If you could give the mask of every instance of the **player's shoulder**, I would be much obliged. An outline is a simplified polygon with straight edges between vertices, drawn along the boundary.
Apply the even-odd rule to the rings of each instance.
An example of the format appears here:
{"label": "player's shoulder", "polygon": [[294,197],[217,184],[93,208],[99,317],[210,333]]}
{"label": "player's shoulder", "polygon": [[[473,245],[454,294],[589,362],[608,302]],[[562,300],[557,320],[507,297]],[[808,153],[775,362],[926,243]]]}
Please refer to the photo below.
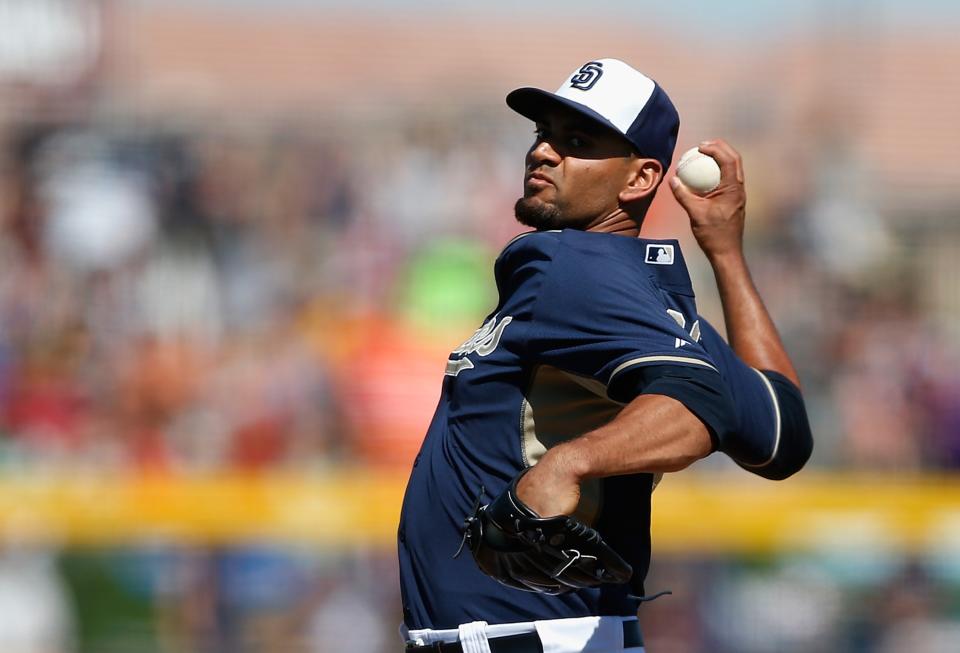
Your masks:
{"label": "player's shoulder", "polygon": [[[565,282],[588,290],[598,284],[604,285],[612,279],[619,280],[621,290],[628,280],[643,286],[651,286],[675,293],[693,296],[693,289],[679,242],[675,239],[636,238],[613,234],[590,232],[573,229],[525,232],[509,241],[498,258],[497,266],[500,273],[511,273],[521,267],[535,268],[540,272],[549,272],[550,276],[561,276]],[[561,261],[560,265],[550,265],[555,261]]]}
{"label": "player's shoulder", "polygon": [[628,237],[622,235],[565,230],[561,233],[565,259],[587,277],[598,275],[609,277],[643,279],[650,281],[653,286],[671,292],[693,295],[691,282],[679,241],[675,239],[657,239]]}
{"label": "player's shoulder", "polygon": [[524,278],[541,274],[548,270],[556,252],[559,242],[560,231],[536,231],[520,234],[507,243],[496,260],[495,267],[495,274],[499,285],[522,271]]}
{"label": "player's shoulder", "polygon": [[640,238],[634,240],[636,248],[642,259],[645,271],[657,286],[666,291],[688,295],[692,297],[694,293],[691,280],[679,241],[675,239],[656,239]]}
{"label": "player's shoulder", "polygon": [[[636,254],[618,253],[618,240],[633,240],[607,234],[596,234],[573,229],[528,232],[515,237],[505,246],[498,259],[497,266],[500,273],[513,274],[520,270],[535,271],[566,285],[573,278],[578,286],[589,286],[593,280],[611,276],[630,277],[638,276],[636,266],[641,265]],[[632,267],[632,271],[617,268]]]}
{"label": "player's shoulder", "polygon": [[501,251],[500,258],[510,257],[519,254],[541,252],[548,255],[553,253],[563,234],[563,230],[546,230],[544,231],[534,231],[521,233],[510,240]]}
{"label": "player's shoulder", "polygon": [[601,260],[606,260],[615,265],[622,262],[633,262],[636,258],[635,254],[627,254],[623,256],[617,256],[617,249],[623,249],[624,242],[635,240],[612,235],[589,232],[573,229],[559,229],[528,232],[519,235],[508,242],[499,258],[515,258],[538,257],[553,259],[561,255],[567,260],[578,262],[589,260],[594,264],[589,267],[596,269],[596,263]]}

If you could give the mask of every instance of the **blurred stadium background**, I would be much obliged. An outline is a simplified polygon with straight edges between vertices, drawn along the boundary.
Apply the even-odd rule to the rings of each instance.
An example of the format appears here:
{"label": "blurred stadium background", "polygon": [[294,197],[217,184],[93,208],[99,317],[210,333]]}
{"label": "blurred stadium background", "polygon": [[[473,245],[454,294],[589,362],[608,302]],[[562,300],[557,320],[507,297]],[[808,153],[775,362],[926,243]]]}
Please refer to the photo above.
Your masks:
{"label": "blurred stadium background", "polygon": [[[446,357],[494,303],[490,263],[518,228],[511,218],[531,126],[505,108],[502,97],[517,84],[554,84],[580,62],[601,56],[620,56],[648,72],[670,91],[684,118],[679,151],[718,134],[742,149],[749,195],[749,252],[759,284],[801,369],[817,442],[814,460],[800,476],[784,484],[759,482],[717,457],[666,480],[656,492],[652,589],[675,592],[642,610],[651,652],[960,651],[960,158],[956,153],[960,107],[960,11],[949,1],[725,2],[542,4],[518,8],[500,0],[470,7],[427,1],[0,0],[0,650],[10,653],[125,652],[384,652],[398,649],[399,601],[393,552],[394,525],[407,469],[433,409]],[[711,279],[668,192],[662,194],[645,229],[649,236],[682,236],[704,313],[720,322]]]}

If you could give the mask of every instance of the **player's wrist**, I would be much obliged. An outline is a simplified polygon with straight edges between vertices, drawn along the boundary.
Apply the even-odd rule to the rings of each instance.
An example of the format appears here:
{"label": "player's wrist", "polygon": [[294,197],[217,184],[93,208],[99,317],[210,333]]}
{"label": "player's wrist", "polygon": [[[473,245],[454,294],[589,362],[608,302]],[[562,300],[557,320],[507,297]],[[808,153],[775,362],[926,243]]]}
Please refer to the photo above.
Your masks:
{"label": "player's wrist", "polygon": [[736,244],[723,247],[719,247],[709,250],[703,250],[706,256],[713,269],[716,274],[731,273],[744,273],[748,268],[741,243]]}
{"label": "player's wrist", "polygon": [[569,483],[579,484],[588,478],[590,471],[584,456],[580,455],[568,441],[556,446],[547,451],[541,460],[540,465],[546,464],[551,474],[559,480]]}

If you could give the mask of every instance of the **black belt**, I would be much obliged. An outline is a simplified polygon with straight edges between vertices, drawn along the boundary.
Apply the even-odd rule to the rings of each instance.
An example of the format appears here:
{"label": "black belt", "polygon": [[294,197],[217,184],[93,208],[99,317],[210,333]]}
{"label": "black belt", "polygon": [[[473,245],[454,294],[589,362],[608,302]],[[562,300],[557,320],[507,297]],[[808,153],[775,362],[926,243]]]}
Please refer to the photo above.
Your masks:
{"label": "black belt", "polygon": [[[543,653],[543,647],[538,634],[534,632],[489,638],[488,643],[492,653]],[[408,643],[405,650],[409,653],[463,653],[461,642],[436,642],[428,645],[419,646],[413,643]],[[638,621],[634,620],[622,621],[624,648],[631,648],[643,646],[643,642]]]}

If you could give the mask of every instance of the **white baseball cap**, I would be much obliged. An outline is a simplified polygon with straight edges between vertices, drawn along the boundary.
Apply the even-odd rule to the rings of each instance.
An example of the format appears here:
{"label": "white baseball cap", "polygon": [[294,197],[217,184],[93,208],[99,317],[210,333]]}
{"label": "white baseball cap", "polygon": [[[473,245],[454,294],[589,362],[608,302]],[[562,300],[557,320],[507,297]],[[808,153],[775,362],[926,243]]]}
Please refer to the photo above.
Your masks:
{"label": "white baseball cap", "polygon": [[505,96],[508,106],[531,120],[537,121],[548,108],[560,106],[572,109],[622,134],[637,150],[641,156],[659,160],[665,172],[671,163],[679,128],[679,116],[675,107],[665,92],[656,82],[620,60],[607,58],[588,62],[572,73],[555,93],[529,87],[516,89]]}

